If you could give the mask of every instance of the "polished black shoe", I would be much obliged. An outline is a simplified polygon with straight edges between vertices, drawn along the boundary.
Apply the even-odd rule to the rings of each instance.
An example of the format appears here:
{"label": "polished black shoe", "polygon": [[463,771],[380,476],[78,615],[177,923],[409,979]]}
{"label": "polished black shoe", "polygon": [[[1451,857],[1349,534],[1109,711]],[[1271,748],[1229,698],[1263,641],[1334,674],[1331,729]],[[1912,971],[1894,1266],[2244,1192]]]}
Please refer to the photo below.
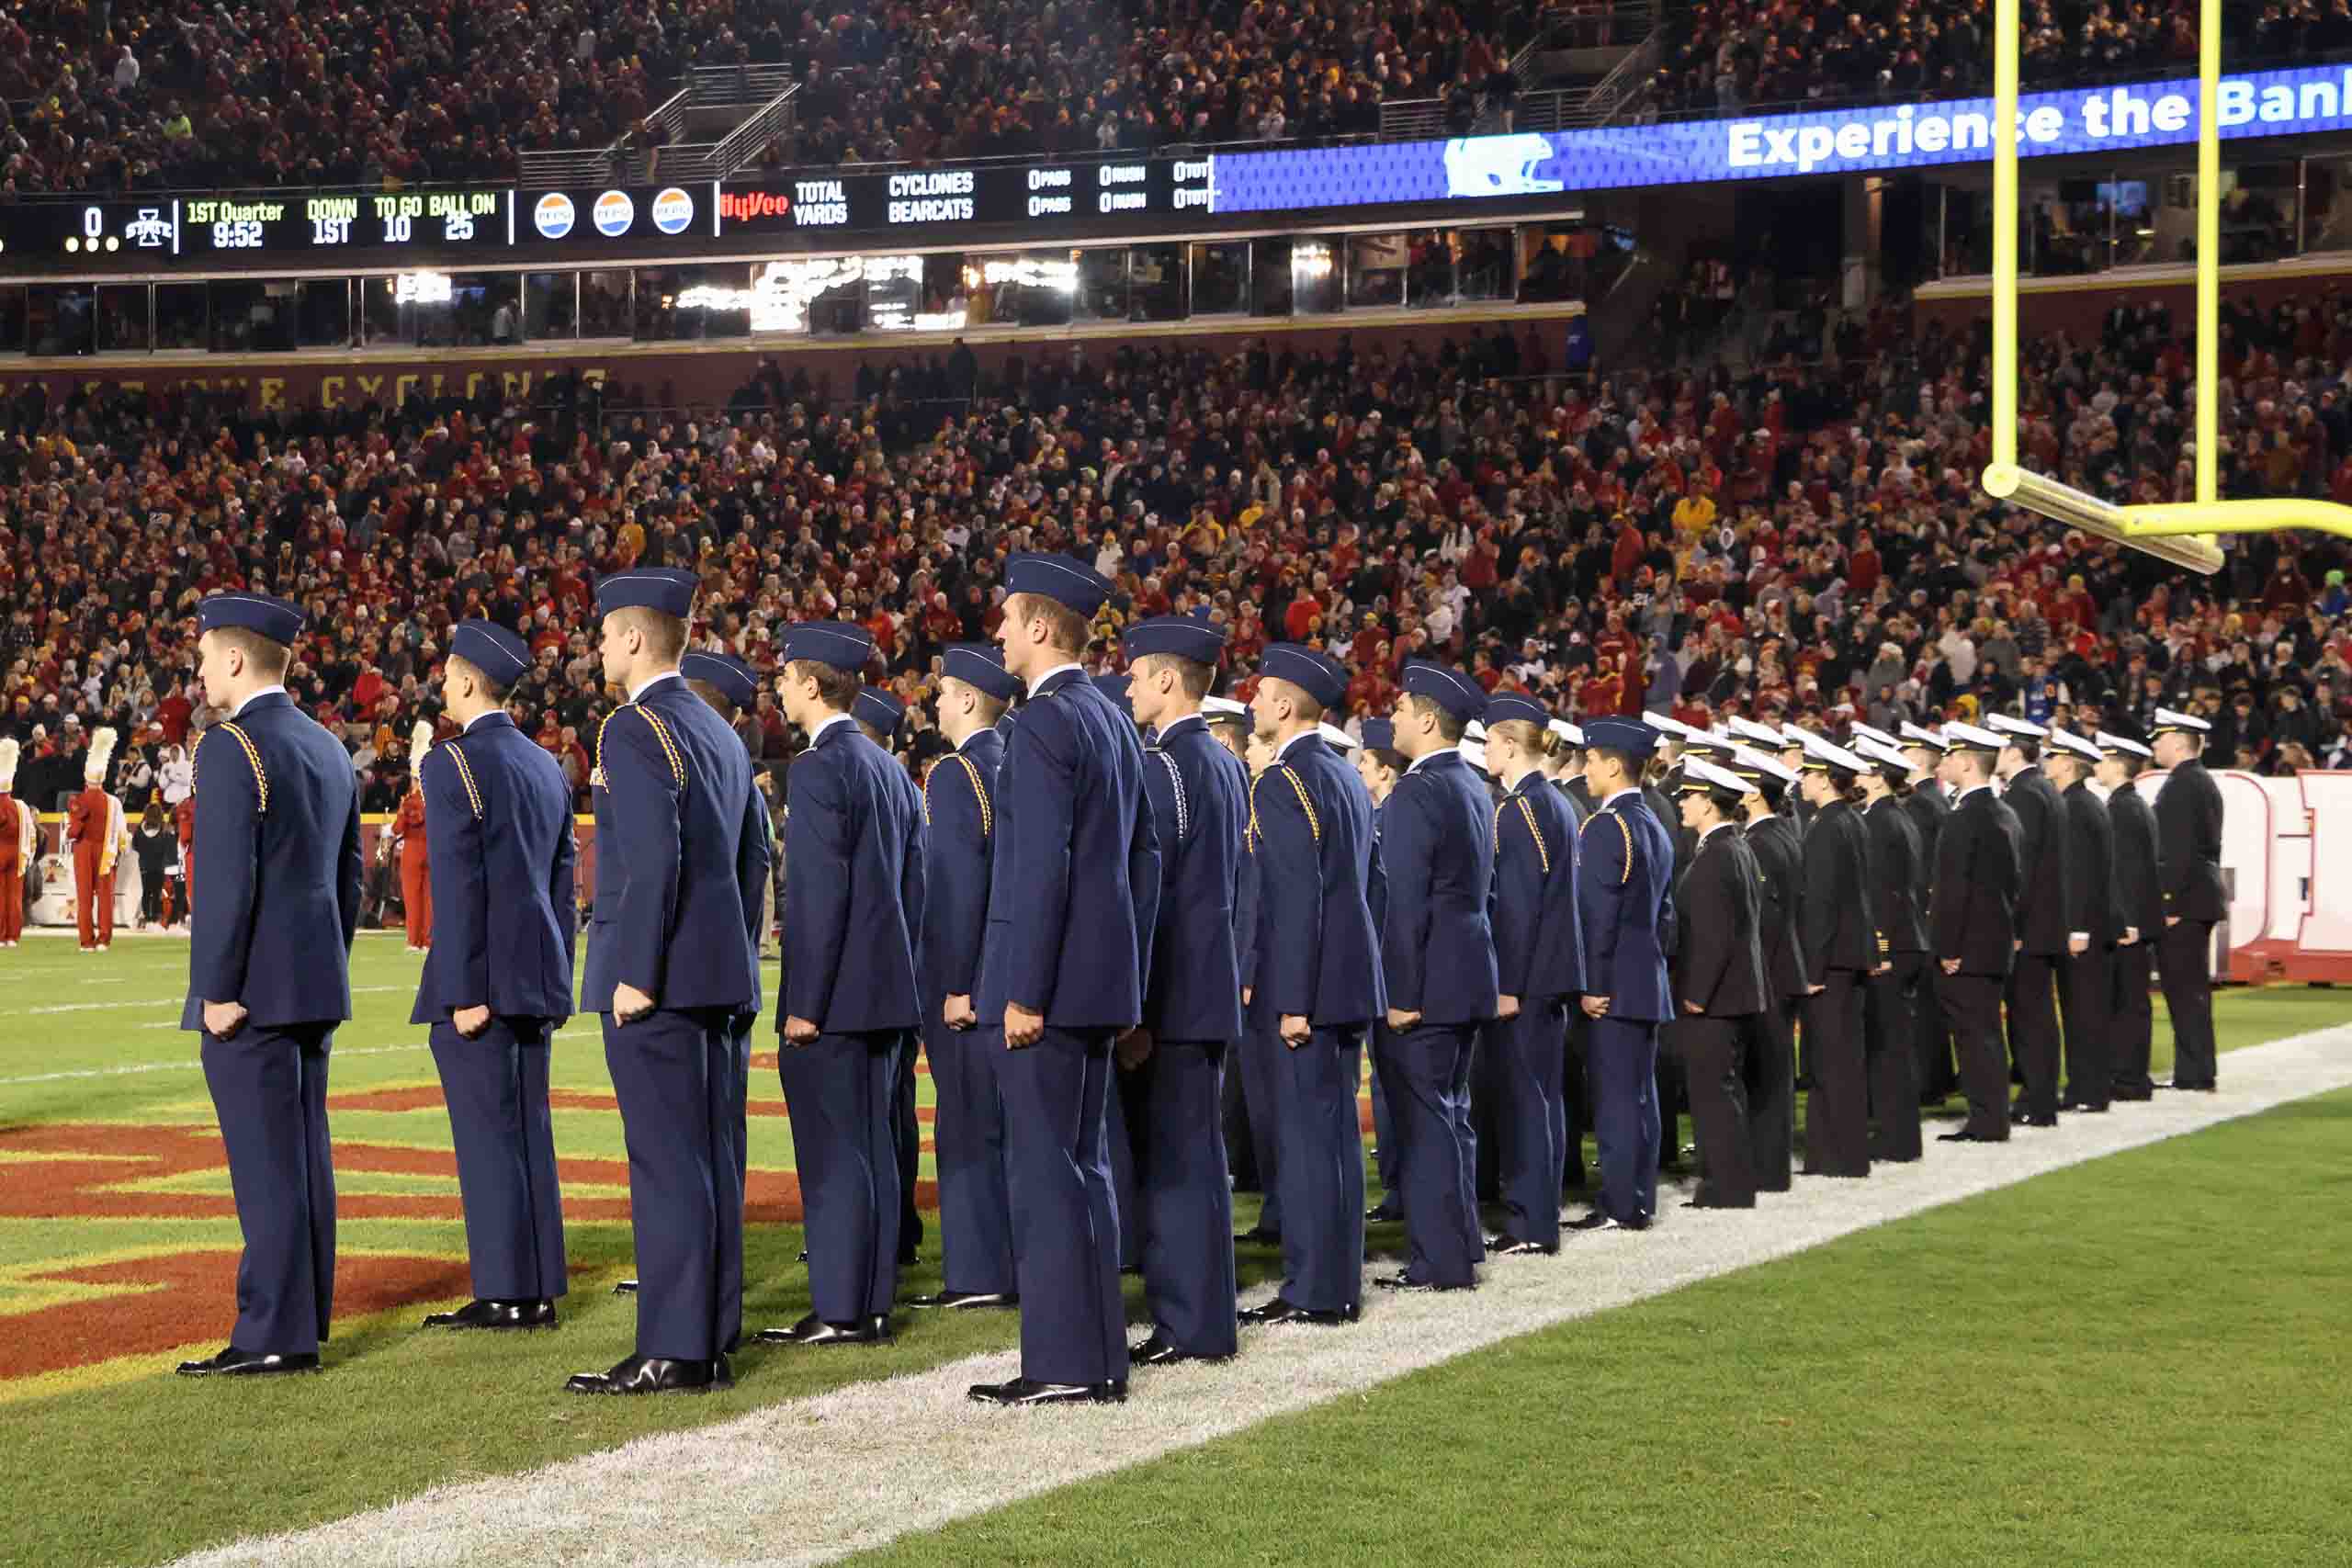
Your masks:
{"label": "polished black shoe", "polygon": [[980,1309],[1018,1309],[1019,1295],[1010,1292],[980,1292],[943,1291],[934,1294],[921,1295],[910,1299],[904,1303],[913,1308]]}
{"label": "polished black shoe", "polygon": [[315,1372],[321,1369],[317,1353],[282,1354],[242,1350],[231,1346],[209,1359],[182,1362],[175,1368],[179,1376],[233,1376],[249,1377]]}
{"label": "polished black shoe", "polygon": [[887,1315],[875,1315],[850,1323],[828,1323],[811,1313],[788,1328],[762,1330],[754,1337],[761,1343],[771,1344],[820,1346],[824,1345],[876,1344],[888,1342],[891,1337]]}
{"label": "polished black shoe", "polygon": [[2109,1113],[2109,1104],[2074,1100],[2063,1101],[2059,1108],[2062,1112],[2095,1114]]}
{"label": "polished black shoe", "polygon": [[1281,1232],[1265,1230],[1261,1227],[1253,1227],[1247,1231],[1237,1233],[1234,1238],[1237,1244],[1250,1245],[1277,1246],[1282,1245]]}
{"label": "polished black shoe", "polygon": [[1564,1224],[1564,1229],[1568,1231],[1586,1232],[1640,1228],[1616,1220],[1602,1210],[1596,1209],[1590,1211],[1579,1219]]}
{"label": "polished black shoe", "polygon": [[1557,1243],[1548,1244],[1532,1241],[1523,1241],[1506,1235],[1498,1235],[1488,1239],[1486,1245],[1489,1255],[1501,1257],[1557,1255]]}
{"label": "polished black shoe", "polygon": [[2055,1128],[2059,1123],[2059,1117],[2054,1113],[2029,1116],[2023,1119],[2023,1124],[2034,1128]]}
{"label": "polished black shoe", "polygon": [[1373,1282],[1376,1287],[1396,1292],[1417,1293],[1476,1290],[1476,1281],[1448,1285],[1415,1280],[1407,1273],[1401,1272],[1392,1276],[1374,1276]]}
{"label": "polished black shoe", "polygon": [[1401,1207],[1385,1201],[1366,1211],[1365,1219],[1368,1224],[1396,1223],[1402,1222],[1405,1216]]}
{"label": "polished black shoe", "polygon": [[704,1393],[733,1386],[731,1363],[724,1354],[710,1360],[680,1359],[630,1356],[605,1371],[573,1374],[566,1383],[567,1392],[584,1394],[634,1395],[675,1393]]}
{"label": "polished black shoe", "polygon": [[2213,1083],[2193,1084],[2174,1079],[2162,1082],[2156,1085],[2157,1089],[2175,1091],[2217,1093],[2217,1086]]}
{"label": "polished black shoe", "polygon": [[1150,1337],[1130,1348],[1131,1363],[1143,1366],[1165,1366],[1191,1362],[1220,1363],[1234,1359],[1230,1354],[1210,1355],[1183,1350],[1156,1329]]}
{"label": "polished black shoe", "polygon": [[613,1293],[616,1295],[633,1295],[639,1293],[639,1282],[636,1278],[623,1280],[616,1284]]}
{"label": "polished black shoe", "polygon": [[1702,1184],[1682,1206],[1689,1209],[1752,1209],[1757,1206],[1753,1194],[1745,1202],[1736,1201],[1723,1197],[1716,1191]]}
{"label": "polished black shoe", "polygon": [[554,1327],[558,1322],[553,1300],[505,1301],[477,1299],[456,1312],[428,1315],[424,1321],[424,1327],[440,1328],[507,1330]]}
{"label": "polished black shoe", "polygon": [[1949,1143],[1967,1143],[1971,1142],[1992,1143],[1999,1141],[1963,1129],[1959,1131],[1937,1134],[1936,1141]]}
{"label": "polished black shoe", "polygon": [[967,1396],[974,1401],[1006,1406],[1029,1406],[1060,1404],[1102,1404],[1124,1403],[1128,1395],[1125,1380],[1092,1384],[1064,1384],[1043,1382],[1023,1377],[1003,1383],[970,1385]]}
{"label": "polished black shoe", "polygon": [[1237,1315],[1241,1323],[1251,1325],[1295,1323],[1330,1326],[1352,1324],[1361,1319],[1361,1306],[1353,1305],[1340,1309],[1309,1309],[1297,1306],[1279,1296],[1259,1306],[1243,1310]]}

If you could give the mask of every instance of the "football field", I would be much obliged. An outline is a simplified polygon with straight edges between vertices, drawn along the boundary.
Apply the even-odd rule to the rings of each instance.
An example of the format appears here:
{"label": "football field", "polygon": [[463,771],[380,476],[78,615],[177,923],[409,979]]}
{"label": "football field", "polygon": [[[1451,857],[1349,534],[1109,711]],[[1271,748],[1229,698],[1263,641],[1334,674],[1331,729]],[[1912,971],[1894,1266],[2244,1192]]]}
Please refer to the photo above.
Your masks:
{"label": "football field", "polygon": [[[1461,1311],[1509,1314],[1521,1297],[1592,1285],[1589,1312],[1495,1317],[1461,1346],[1417,1345],[1393,1364],[1336,1335],[1270,1330],[1225,1372],[1323,1367],[1262,1409],[1244,1382],[1209,1421],[1142,1438],[1084,1413],[993,1413],[922,1403],[860,1429],[852,1467],[776,1476],[799,1497],[791,1518],[732,1520],[724,1551],[695,1532],[715,1518],[686,1494],[650,1537],[640,1506],[610,1561],[811,1561],[872,1546],[910,1561],[1447,1561],[1674,1562],[2342,1562],[2352,1528],[2335,1409],[2351,1380],[2340,1314],[2352,1277],[2343,1199],[2352,1097],[2279,1091],[2275,1109],[2195,1106],[2203,1125],[2132,1133],[2141,1107],[2067,1122],[2111,1139],[2028,1181],[1985,1188],[2010,1148],[1980,1149],[1972,1185],[1945,1193],[1889,1181],[1799,1186],[1902,1202],[1758,1251],[1801,1207],[1669,1220],[1611,1259],[1681,1260],[1656,1280],[1579,1280],[1577,1254],[1501,1270]],[[586,1401],[560,1392],[567,1372],[605,1366],[628,1351],[635,1309],[608,1287],[631,1270],[622,1135],[594,1020],[574,1021],[559,1039],[553,1077],[573,1289],[557,1332],[505,1337],[419,1333],[416,1319],[469,1295],[455,1168],[424,1032],[405,1023],[420,958],[371,933],[354,959],[356,1019],[337,1036],[330,1099],[342,1219],[336,1328],[323,1376],[232,1388],[174,1379],[174,1361],[222,1345],[232,1318],[237,1224],[193,1038],[177,1031],[186,945],[128,938],[96,957],[48,939],[0,956],[0,1408],[9,1430],[0,1477],[17,1503],[0,1563],[150,1563],[252,1537],[220,1561],[341,1560],[350,1543],[283,1536],[417,1498],[494,1499],[503,1478],[579,1474],[632,1440],[765,1421],[759,1441],[827,1446],[825,1411],[869,1395],[882,1413],[1014,1338],[1012,1317],[900,1314],[894,1345],[844,1352],[747,1349],[732,1393],[703,1398]],[[764,1018],[752,1079],[748,1325],[787,1324],[808,1309],[791,1152]],[[1068,1436],[1072,1452],[1023,1454],[1021,1484],[932,1515],[889,1490],[921,1475],[930,1409],[944,1431]],[[2328,1031],[2326,1057],[2352,1055],[2352,995],[2282,988],[2224,994],[2216,1010],[2225,1049]],[[503,1547],[459,1532],[411,1561],[570,1561],[598,1552]],[[1244,1299],[1263,1295],[1280,1269],[1272,1250],[1242,1249]],[[1903,1179],[1925,1184],[1958,1153],[1932,1149]],[[937,1288],[936,1239],[902,1290]],[[1447,1303],[1371,1303],[1405,1324]],[[1120,1417],[1150,1420],[1149,1384]],[[1394,1253],[1402,1232],[1375,1227],[1374,1250]],[[1724,1241],[1722,1269],[1690,1253]]]}

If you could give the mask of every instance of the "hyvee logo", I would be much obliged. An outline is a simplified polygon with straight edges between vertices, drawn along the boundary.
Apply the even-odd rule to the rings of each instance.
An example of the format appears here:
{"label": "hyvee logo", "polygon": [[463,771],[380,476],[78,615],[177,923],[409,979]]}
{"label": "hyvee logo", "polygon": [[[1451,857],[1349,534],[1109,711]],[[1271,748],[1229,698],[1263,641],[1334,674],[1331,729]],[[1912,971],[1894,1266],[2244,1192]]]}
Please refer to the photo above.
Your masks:
{"label": "hyvee logo", "polygon": [[607,237],[617,237],[627,232],[634,221],[635,212],[634,203],[627,194],[618,190],[607,190],[598,197],[593,208],[593,220],[598,231]]}
{"label": "hyvee logo", "polygon": [[569,235],[574,225],[576,216],[574,203],[567,195],[560,192],[550,192],[541,197],[535,205],[532,217],[537,231],[546,239],[558,240]]}
{"label": "hyvee logo", "polygon": [[769,218],[783,218],[790,212],[792,203],[789,196],[777,192],[754,190],[734,193],[722,192],[718,197],[718,210],[722,220],[745,221]]}
{"label": "hyvee logo", "polygon": [[649,210],[653,225],[662,233],[673,235],[682,232],[694,221],[695,206],[693,197],[684,189],[673,186],[662,189],[655,197]]}

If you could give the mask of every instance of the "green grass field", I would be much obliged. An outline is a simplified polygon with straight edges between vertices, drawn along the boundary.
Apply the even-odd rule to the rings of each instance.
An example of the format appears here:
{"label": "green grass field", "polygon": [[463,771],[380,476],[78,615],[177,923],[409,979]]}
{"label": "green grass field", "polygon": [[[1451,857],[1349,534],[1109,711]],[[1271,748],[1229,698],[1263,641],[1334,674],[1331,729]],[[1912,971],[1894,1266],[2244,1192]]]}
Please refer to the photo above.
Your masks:
{"label": "green grass field", "polygon": [[[0,959],[0,1400],[10,1432],[0,1479],[17,1506],[0,1562],[149,1562],[246,1532],[287,1529],[397,1499],[440,1481],[510,1472],[863,1378],[914,1370],[1013,1342],[1013,1319],[903,1314],[896,1345],[842,1354],[752,1348],[738,1359],[738,1389],[702,1400],[582,1401],[560,1392],[567,1372],[607,1365],[629,1349],[635,1309],[607,1292],[630,1264],[621,1132],[594,1020],[575,1021],[559,1043],[554,1075],[574,1289],[558,1333],[501,1338],[416,1333],[417,1316],[468,1294],[447,1131],[422,1031],[405,1024],[419,959],[372,935],[355,958],[356,1018],[339,1035],[333,1083],[342,1222],[341,1317],[324,1378],[224,1392],[172,1378],[173,1361],[225,1342],[236,1232],[193,1040],[175,1030],[187,952],[178,942],[125,941],[99,958],[43,940]],[[1652,1540],[1671,1561],[1731,1515],[1770,1524],[1739,1496],[1761,1487],[1790,1534],[1747,1539],[1781,1561],[1870,1561],[1904,1536],[1853,1534],[1851,1553],[1824,1557],[1804,1528],[1808,1494],[1858,1530],[1839,1487],[1861,1477],[1899,1515],[1922,1489],[1955,1515],[1955,1551],[2001,1538],[1989,1522],[1963,1532],[1968,1476],[2023,1473],[1980,1453],[1941,1482],[1860,1462],[1882,1434],[1913,1446],[2026,1417],[2061,1450],[2099,1425],[2078,1417],[2103,1378],[2164,1383],[2166,1361],[2116,1368],[2156,1311],[2210,1347],[2223,1303],[2268,1289],[2299,1301],[2335,1279],[2320,1267],[2280,1281],[2243,1267],[2279,1221],[2316,1241],[2310,1204],[2328,1191],[2301,1144],[2255,1156],[2269,1187],[2258,1202],[2190,1165],[2189,1248],[2124,1242],[2168,1213],[2152,1198],[2174,1179],[2135,1176],[2110,1191],[2104,1172],[2257,1134],[2240,1126],[2063,1177],[2089,1184],[2068,1208],[2050,1179],[1663,1301],[1509,1346],[1385,1391],[1361,1408],[1390,1410],[1369,1430],[1344,1413],[1319,1414],[1155,1467],[1150,1517],[1119,1514],[1115,1529],[1176,1518],[1216,1528],[1181,1538],[1220,1560],[1281,1561],[1290,1523],[1313,1517],[1332,1554],[1393,1555],[1390,1540],[1438,1561],[1491,1559],[1508,1549],[1513,1494],[1485,1480],[1420,1506],[1364,1506],[1427,1483],[1430,1433],[1476,1433],[1463,1459],[1523,1457],[1528,1492],[1555,1517],[1614,1477],[1613,1540]],[[798,1226],[760,1220],[789,1195],[790,1140],[772,1068],[754,1071],[749,1325],[791,1322],[808,1307]],[[959,1556],[1084,1556],[1075,1536],[1048,1551],[1058,1518],[1104,1518],[1126,1480],[1046,1501],[951,1534]],[[2225,1049],[2352,1020],[2352,997],[2284,989],[2224,996],[2218,1012]],[[2303,1337],[2310,1314],[2280,1303],[2281,1358],[2312,1370],[2341,1349]],[[2051,1292],[2076,1247],[2117,1262],[2090,1292]],[[2264,1119],[2258,1136],[2341,1127],[2341,1108]],[[1601,1387],[1618,1388],[1641,1437],[1600,1423]],[[1198,1484],[1255,1500],[1230,1514],[1177,1499]],[[1780,1415],[1743,1417],[1730,1393],[1760,1381]],[[1273,1253],[1251,1247],[1240,1258],[1245,1291],[1279,1271]],[[2016,1524],[2021,1483],[2004,1478],[1991,1522]],[[937,1288],[935,1242],[902,1289]],[[2072,1228],[2056,1216],[2112,1211],[2117,1229]],[[1295,1481],[1329,1456],[1336,1470],[1305,1500]],[[1438,1522],[1456,1515],[1474,1547],[1442,1544]],[[2186,1450],[2210,1454],[2224,1427],[2187,1438]],[[1952,1375],[1978,1354],[1996,1357],[1983,1378]],[[2225,1426],[2243,1400],[2199,1403]],[[2080,1492],[2052,1489],[2035,1506],[2064,1509]],[[1693,1309],[1713,1292],[1762,1293]],[[1937,1341],[1932,1322],[1969,1337]]]}

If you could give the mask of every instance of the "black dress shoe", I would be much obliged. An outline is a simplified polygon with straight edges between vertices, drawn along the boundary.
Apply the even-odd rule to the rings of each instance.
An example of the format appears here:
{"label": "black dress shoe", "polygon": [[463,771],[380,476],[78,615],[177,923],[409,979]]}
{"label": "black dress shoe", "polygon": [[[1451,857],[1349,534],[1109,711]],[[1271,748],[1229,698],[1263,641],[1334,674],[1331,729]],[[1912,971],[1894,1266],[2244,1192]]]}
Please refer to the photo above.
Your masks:
{"label": "black dress shoe", "polygon": [[567,1392],[586,1394],[632,1395],[673,1393],[702,1393],[733,1387],[731,1364],[724,1354],[710,1360],[681,1359],[629,1356],[606,1371],[574,1374],[566,1382]]}
{"label": "black dress shoe", "polygon": [[1688,1209],[1716,1210],[1754,1209],[1757,1205],[1752,1194],[1745,1202],[1732,1201],[1720,1196],[1715,1192],[1702,1187],[1681,1205]]}
{"label": "black dress shoe", "polygon": [[1092,1384],[1065,1384],[1043,1382],[1023,1377],[1003,1383],[970,1385],[967,1396],[974,1401],[1006,1406],[1029,1406],[1060,1404],[1102,1404],[1124,1403],[1128,1395],[1125,1380]]}
{"label": "black dress shoe", "polygon": [[887,1315],[874,1315],[854,1322],[839,1324],[826,1322],[811,1313],[788,1328],[762,1330],[754,1337],[764,1344],[815,1345],[879,1344],[891,1338]]}
{"label": "black dress shoe", "polygon": [[808,1249],[804,1248],[798,1252],[797,1261],[803,1264],[808,1263],[809,1258],[809,1253]]}
{"label": "black dress shoe", "polygon": [[1640,1226],[1618,1221],[1602,1210],[1596,1209],[1589,1212],[1581,1218],[1564,1225],[1564,1230],[1578,1232],[1602,1231],[1644,1228]]}
{"label": "black dress shoe", "polygon": [[1237,1315],[1241,1323],[1254,1325],[1297,1323],[1329,1326],[1351,1324],[1360,1320],[1361,1306],[1353,1305],[1340,1309],[1309,1309],[1297,1306],[1278,1296],[1259,1306],[1243,1310]]}
{"label": "black dress shoe", "polygon": [[179,1376],[267,1376],[316,1371],[321,1369],[317,1353],[282,1354],[240,1350],[232,1345],[209,1359],[182,1362],[175,1368]]}
{"label": "black dress shoe", "polygon": [[1557,1243],[1548,1244],[1517,1239],[1506,1235],[1499,1235],[1487,1240],[1487,1248],[1491,1255],[1503,1257],[1521,1256],[1549,1256],[1558,1254]]}
{"label": "black dress shoe", "polygon": [[555,1302],[544,1299],[506,1301],[478,1299],[454,1313],[429,1314],[424,1321],[424,1326],[462,1329],[532,1329],[557,1325]]}
{"label": "black dress shoe", "polygon": [[2024,1117],[2024,1125],[2036,1128],[2055,1128],[2059,1123],[2059,1120],[2055,1112]]}
{"label": "black dress shoe", "polygon": [[1401,1208],[1385,1201],[1366,1211],[1365,1219],[1368,1224],[1396,1223],[1402,1222],[1405,1216]]}
{"label": "black dress shoe", "polygon": [[909,1299],[905,1304],[917,1308],[980,1309],[1010,1309],[1019,1307],[1019,1296],[1012,1292],[980,1292],[943,1291],[934,1294],[921,1295]]}
{"label": "black dress shoe", "polygon": [[2195,1084],[2173,1079],[2159,1083],[2155,1087],[2162,1089],[2177,1091],[2211,1093],[2217,1092],[2217,1086],[2213,1083]]}
{"label": "black dress shoe", "polygon": [[1234,1359],[1231,1354],[1211,1355],[1187,1351],[1165,1337],[1158,1329],[1149,1337],[1130,1348],[1130,1359],[1134,1364],[1147,1366],[1163,1366],[1192,1362],[1221,1363]]}
{"label": "black dress shoe", "polygon": [[639,1292],[639,1280],[633,1278],[623,1280],[616,1284],[613,1293],[616,1295],[632,1295]]}
{"label": "black dress shoe", "polygon": [[1936,1141],[1950,1143],[1966,1143],[1970,1142],[1991,1143],[2000,1141],[1964,1130],[1938,1134]]}
{"label": "black dress shoe", "polygon": [[1475,1290],[1476,1281],[1450,1285],[1415,1280],[1407,1273],[1401,1272],[1392,1276],[1375,1276],[1373,1282],[1376,1287],[1401,1292],[1431,1292]]}
{"label": "black dress shoe", "polygon": [[1253,1227],[1247,1231],[1237,1233],[1235,1238],[1236,1244],[1251,1245],[1276,1246],[1282,1245],[1281,1232],[1265,1230],[1261,1227]]}

